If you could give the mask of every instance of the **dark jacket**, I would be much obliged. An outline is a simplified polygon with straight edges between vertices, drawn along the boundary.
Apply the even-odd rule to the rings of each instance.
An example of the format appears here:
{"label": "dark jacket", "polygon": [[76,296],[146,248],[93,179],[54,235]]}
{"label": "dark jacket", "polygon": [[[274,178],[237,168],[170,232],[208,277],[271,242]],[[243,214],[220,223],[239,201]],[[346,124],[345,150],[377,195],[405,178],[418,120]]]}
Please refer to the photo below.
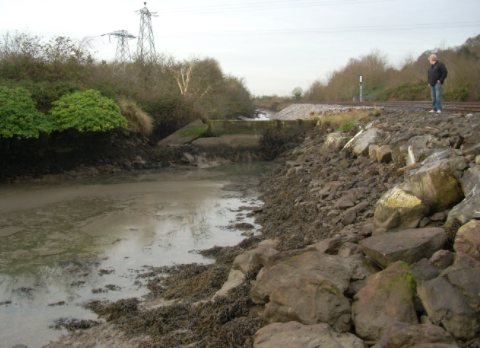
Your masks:
{"label": "dark jacket", "polygon": [[436,84],[439,79],[442,84],[443,84],[445,79],[447,76],[448,72],[445,66],[442,62],[438,61],[435,64],[431,65],[428,71],[428,82],[432,87]]}

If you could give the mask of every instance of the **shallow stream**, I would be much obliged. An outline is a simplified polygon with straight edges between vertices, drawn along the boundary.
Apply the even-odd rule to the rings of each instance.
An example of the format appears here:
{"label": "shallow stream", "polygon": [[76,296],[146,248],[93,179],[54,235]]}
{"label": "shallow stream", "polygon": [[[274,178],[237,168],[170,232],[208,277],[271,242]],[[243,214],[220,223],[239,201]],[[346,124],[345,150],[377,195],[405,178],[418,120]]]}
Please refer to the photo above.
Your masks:
{"label": "shallow stream", "polygon": [[253,218],[246,216],[253,207],[261,205],[254,187],[256,176],[265,170],[265,163],[226,166],[211,170],[168,170],[77,182],[67,181],[45,184],[32,183],[0,186],[0,348],[9,348],[21,343],[31,348],[40,347],[66,332],[50,328],[58,318],[96,319],[96,315],[82,308],[81,303],[93,299],[115,300],[146,295],[148,290],[135,276],[144,266],[158,266],[192,262],[209,263],[214,261],[189,251],[209,248],[215,245],[224,246],[237,244],[244,238],[243,231],[231,227],[240,222],[253,223]]}

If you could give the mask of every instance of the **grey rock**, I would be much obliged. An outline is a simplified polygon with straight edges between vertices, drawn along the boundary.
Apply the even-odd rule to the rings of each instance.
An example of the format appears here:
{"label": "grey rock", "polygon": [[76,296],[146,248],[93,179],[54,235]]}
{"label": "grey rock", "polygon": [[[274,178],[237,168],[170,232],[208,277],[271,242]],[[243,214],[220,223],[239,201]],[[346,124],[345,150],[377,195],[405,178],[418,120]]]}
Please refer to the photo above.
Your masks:
{"label": "grey rock", "polygon": [[378,145],[370,145],[369,148],[368,152],[369,158],[375,160],[376,158],[376,154],[377,150],[381,147]]}
{"label": "grey rock", "polygon": [[376,128],[372,128],[359,135],[352,146],[352,151],[355,155],[360,156],[364,156],[368,155],[369,146],[373,144],[378,144],[384,134],[383,130]]}
{"label": "grey rock", "polygon": [[424,344],[446,345],[450,347],[458,347],[454,338],[450,334],[440,327],[435,325],[429,324],[409,325],[405,323],[396,323],[392,327],[373,348],[409,348]]}
{"label": "grey rock", "polygon": [[328,152],[339,152],[347,143],[351,138],[352,137],[348,137],[345,133],[341,132],[335,132],[327,135],[327,139],[325,141],[323,147],[322,145],[322,150]]}
{"label": "grey rock", "polygon": [[389,145],[383,145],[385,146],[381,146],[376,152],[376,158],[379,163],[388,163],[392,161],[392,151]]}
{"label": "grey rock", "polygon": [[434,279],[420,283],[417,288],[418,294],[432,322],[437,325],[442,324],[445,329],[457,339],[468,341],[480,335],[480,298],[478,295],[480,292],[480,267],[473,268],[457,266],[452,266],[446,270],[438,277]]}
{"label": "grey rock", "polygon": [[414,304],[415,289],[416,283],[412,272],[406,263],[400,261],[393,264],[385,270],[371,276],[368,280],[366,286],[355,295],[352,310],[356,335],[367,341],[377,342],[395,321],[400,321],[411,324],[418,324],[418,320]]}
{"label": "grey rock", "polygon": [[455,239],[454,245],[454,249],[457,253],[460,252],[464,253],[477,260],[480,261],[480,221],[476,220],[471,220],[466,224],[461,227],[457,232]]}
{"label": "grey rock", "polygon": [[430,258],[434,253],[442,248],[446,240],[446,235],[443,228],[425,228],[421,229],[412,229],[399,232],[385,234],[368,238],[360,242],[362,251],[382,267],[385,268],[390,264],[399,261],[403,261],[410,265],[424,258]]}
{"label": "grey rock", "polygon": [[269,258],[265,267],[259,273],[256,280],[251,289],[251,297],[254,302],[258,304],[264,304],[268,302],[271,292],[280,285],[292,282],[303,277],[321,277],[329,280],[337,286],[342,293],[347,289],[352,273],[350,267],[346,264],[345,259],[321,253],[316,250],[297,250],[278,253]]}
{"label": "grey rock", "polygon": [[241,271],[246,274],[249,271],[259,266],[264,266],[268,258],[269,257],[279,252],[272,248],[267,245],[263,245],[265,246],[260,246],[253,250],[247,251],[242,254],[237,256],[234,261],[232,267],[233,269]]}
{"label": "grey rock", "polygon": [[335,237],[328,238],[321,241],[311,246],[309,246],[309,250],[310,248],[314,248],[317,250],[322,253],[329,254],[333,255],[337,253],[343,242],[343,240],[341,236],[333,236]]}
{"label": "grey rock", "polygon": [[330,281],[344,294],[348,288],[351,282],[367,279],[371,275],[377,273],[378,269],[373,262],[360,255],[356,255],[346,258],[335,255],[328,255],[320,252],[313,248],[307,249],[281,252],[269,258],[265,266],[259,273],[255,282],[252,282],[251,297],[254,302],[258,304],[264,304],[268,302],[271,293],[279,286],[284,284],[293,282],[301,278],[320,277]]}
{"label": "grey rock", "polygon": [[359,245],[354,243],[348,242],[347,242],[342,245],[338,251],[338,256],[343,257],[349,257],[355,255],[363,255],[363,253]]}
{"label": "grey rock", "polygon": [[399,187],[417,197],[429,207],[430,213],[441,212],[460,202],[464,197],[459,181],[456,176],[457,166],[466,161],[462,156],[450,159],[445,159],[438,161],[430,161],[426,160],[422,166],[405,174],[405,182]]}
{"label": "grey rock", "polygon": [[445,250],[440,250],[433,254],[433,255],[430,259],[431,263],[438,268],[443,270],[453,265],[455,254],[455,253]]}
{"label": "grey rock", "polygon": [[460,180],[465,197],[466,196],[477,186],[480,181],[480,166],[476,166],[474,167],[469,169],[464,172],[462,177]]}
{"label": "grey rock", "polygon": [[334,205],[335,208],[344,210],[351,207],[354,207],[355,205],[352,201],[348,196],[344,196],[339,199],[338,199]]}
{"label": "grey rock", "polygon": [[425,258],[411,265],[410,267],[418,283],[420,281],[430,280],[436,278],[441,274],[441,270],[437,267],[428,259]]}
{"label": "grey rock", "polygon": [[374,219],[373,235],[379,235],[388,232],[400,231],[417,227],[421,219],[428,214],[429,208],[421,199],[414,195],[397,186],[388,191],[380,198],[376,204]]}
{"label": "grey rock", "polygon": [[480,219],[480,183],[478,183],[466,196],[464,200],[460,203],[453,207],[453,208],[448,215],[446,224],[444,225],[447,227],[451,227],[456,218],[463,224],[464,224],[473,219]]}
{"label": "grey rock", "polygon": [[354,335],[349,333],[341,333],[331,328],[328,324],[306,325],[294,321],[287,323],[277,323],[271,324],[260,329],[255,335],[254,348],[301,348],[366,348],[365,343],[360,339]]}
{"label": "grey rock", "polygon": [[455,255],[453,264],[454,266],[469,267],[480,267],[480,261],[477,260],[466,254],[462,252],[456,252]]}
{"label": "grey rock", "polygon": [[315,278],[301,278],[291,283],[287,283],[276,288],[270,295],[270,301],[265,307],[263,318],[265,323],[270,324],[276,322],[285,322],[296,321],[307,325],[311,325],[321,323],[325,323],[340,331],[349,331],[351,327],[351,310],[349,301],[345,298],[342,292],[330,281],[319,277]]}
{"label": "grey rock", "polygon": [[341,221],[341,223],[345,226],[347,226],[355,222],[357,215],[355,212],[356,211],[348,210],[347,210],[344,215]]}

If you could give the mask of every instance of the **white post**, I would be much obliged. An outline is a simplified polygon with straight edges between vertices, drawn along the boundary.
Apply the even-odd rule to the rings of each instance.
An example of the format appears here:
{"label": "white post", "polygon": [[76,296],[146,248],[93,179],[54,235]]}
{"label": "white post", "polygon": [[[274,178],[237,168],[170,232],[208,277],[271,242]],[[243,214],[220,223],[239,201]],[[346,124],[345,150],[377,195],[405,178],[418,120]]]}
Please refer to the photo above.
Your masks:
{"label": "white post", "polygon": [[359,101],[362,102],[363,102],[363,84],[362,86],[363,79],[363,75],[359,75],[359,80],[360,90]]}

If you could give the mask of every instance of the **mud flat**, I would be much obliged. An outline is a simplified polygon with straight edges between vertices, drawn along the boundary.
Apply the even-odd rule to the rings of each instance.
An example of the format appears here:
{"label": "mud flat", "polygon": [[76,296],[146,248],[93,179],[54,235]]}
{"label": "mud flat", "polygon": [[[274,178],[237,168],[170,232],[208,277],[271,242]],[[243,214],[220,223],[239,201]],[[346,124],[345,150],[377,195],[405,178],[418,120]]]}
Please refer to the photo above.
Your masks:
{"label": "mud flat", "polygon": [[[116,301],[123,298],[140,297],[148,294],[149,278],[137,276],[149,271],[149,267],[171,266],[175,264],[194,263],[201,269],[214,261],[191,250],[236,244],[246,237],[241,233],[258,233],[252,217],[247,217],[251,207],[258,206],[256,191],[248,188],[238,191],[239,182],[255,183],[254,175],[264,170],[263,164],[228,165],[216,170],[170,170],[143,172],[100,180],[90,179],[41,184],[33,182],[0,186],[0,316],[2,323],[0,334],[1,347],[11,347],[19,343],[32,347],[41,347],[65,332],[64,327],[88,327],[97,321],[97,315],[81,307],[85,301]],[[248,225],[248,229],[234,227],[237,223]]]}

